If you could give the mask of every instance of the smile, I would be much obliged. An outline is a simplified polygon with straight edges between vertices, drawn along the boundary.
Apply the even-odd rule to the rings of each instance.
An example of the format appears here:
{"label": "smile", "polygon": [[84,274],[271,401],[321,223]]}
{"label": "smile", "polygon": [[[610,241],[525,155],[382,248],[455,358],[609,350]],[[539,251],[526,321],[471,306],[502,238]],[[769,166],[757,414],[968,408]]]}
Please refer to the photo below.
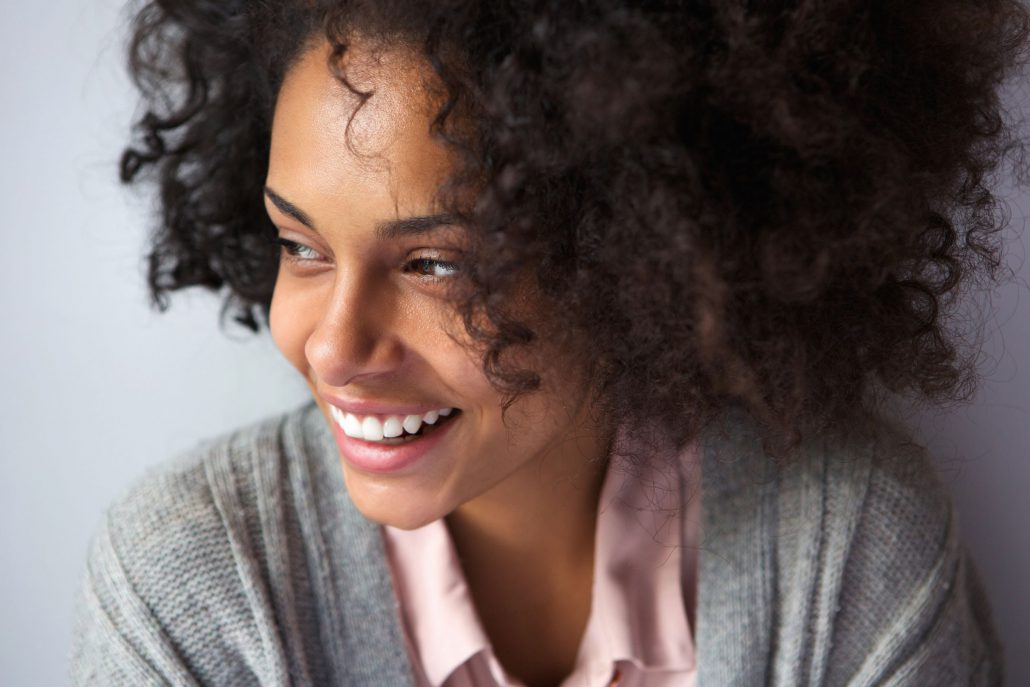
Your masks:
{"label": "smile", "polygon": [[[365,415],[351,414],[330,404],[331,422],[334,434],[343,458],[352,466],[366,473],[401,473],[410,472],[429,459],[446,455],[441,449],[464,413],[457,408],[444,408],[427,412],[420,415]],[[386,436],[399,432],[398,436]]]}
{"label": "smile", "polygon": [[412,440],[416,437],[428,434],[437,424],[444,424],[447,418],[461,413],[453,408],[444,408],[429,411],[421,415],[392,415],[388,416],[358,415],[344,411],[330,404],[329,408],[331,416],[339,428],[349,437],[366,441],[390,445],[404,443]]}

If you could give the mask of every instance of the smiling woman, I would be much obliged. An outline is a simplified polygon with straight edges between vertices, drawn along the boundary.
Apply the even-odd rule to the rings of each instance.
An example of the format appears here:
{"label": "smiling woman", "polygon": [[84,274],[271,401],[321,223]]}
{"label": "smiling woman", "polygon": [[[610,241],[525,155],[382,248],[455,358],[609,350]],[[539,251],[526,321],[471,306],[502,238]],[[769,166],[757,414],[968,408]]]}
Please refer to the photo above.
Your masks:
{"label": "smiling woman", "polygon": [[76,684],[411,685],[415,687],[1000,684],[1002,651],[975,567],[957,538],[957,517],[924,449],[883,413],[891,398],[913,390],[932,400],[962,399],[975,382],[974,351],[963,358],[946,324],[953,293],[998,265],[996,201],[982,181],[1019,142],[1003,123],[996,90],[1030,45],[1030,17],[1015,0],[886,3],[570,3],[161,0],[144,4],[136,16],[129,63],[148,107],[121,165],[124,182],[156,181],[163,210],[150,254],[149,286],[161,308],[169,292],[196,285],[223,292],[237,322],[270,337],[311,390],[312,403],[203,443],[145,475],[111,506],[93,540],[77,613],[72,675]]}
{"label": "smiling woman", "polygon": [[[265,194],[267,210],[288,255],[280,266],[270,306],[269,327],[277,347],[304,378],[339,440],[348,494],[360,510],[375,521],[412,529],[461,511],[506,511],[526,501],[541,483],[565,479],[569,493],[596,502],[598,473],[593,469],[572,480],[584,459],[599,463],[609,438],[589,413],[583,370],[570,359],[549,376],[550,389],[518,399],[502,422],[502,397],[487,379],[462,332],[460,317],[448,303],[462,271],[447,272],[470,248],[468,233],[438,210],[437,194],[454,165],[448,148],[429,134],[430,103],[416,99],[427,91],[405,51],[372,53],[360,42],[350,42],[348,68],[364,77],[356,86],[376,93],[357,113],[357,102],[327,67],[333,48],[327,43],[308,48],[291,67],[281,87],[274,114]],[[386,438],[418,420],[447,426],[447,431],[425,432],[406,442]],[[542,533],[523,530],[517,536],[541,540]],[[491,488],[504,481],[506,498]],[[350,146],[338,144],[344,135],[344,121]],[[547,357],[562,357],[562,349],[552,349]],[[446,410],[443,420],[425,414]],[[567,495],[554,503],[567,506]]]}

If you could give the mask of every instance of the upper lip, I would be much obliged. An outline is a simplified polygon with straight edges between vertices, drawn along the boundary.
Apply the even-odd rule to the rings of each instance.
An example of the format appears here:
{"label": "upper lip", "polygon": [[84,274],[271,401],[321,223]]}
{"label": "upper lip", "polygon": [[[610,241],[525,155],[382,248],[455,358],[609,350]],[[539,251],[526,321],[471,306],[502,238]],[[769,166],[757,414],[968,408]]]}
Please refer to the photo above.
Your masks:
{"label": "upper lip", "polygon": [[403,403],[394,403],[385,401],[356,399],[347,399],[322,393],[320,395],[325,402],[346,412],[356,415],[381,415],[385,416],[394,415],[400,416],[409,415],[423,415],[430,411],[435,411],[443,408],[454,407],[445,404]]}

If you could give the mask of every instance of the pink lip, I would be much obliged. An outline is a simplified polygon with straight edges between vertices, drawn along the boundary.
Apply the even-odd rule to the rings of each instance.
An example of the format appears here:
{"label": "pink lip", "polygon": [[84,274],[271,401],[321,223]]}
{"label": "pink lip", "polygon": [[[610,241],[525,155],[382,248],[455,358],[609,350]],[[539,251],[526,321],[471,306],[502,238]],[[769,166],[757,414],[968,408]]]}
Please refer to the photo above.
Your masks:
{"label": "pink lip", "polygon": [[356,415],[380,415],[384,416],[393,415],[423,415],[430,411],[435,411],[452,406],[445,404],[436,405],[392,403],[364,400],[349,400],[324,394],[320,394],[324,401],[328,404],[335,406],[341,410]]}
{"label": "pink lip", "polygon": [[454,417],[438,428],[428,434],[406,443],[395,445],[386,445],[348,436],[337,423],[330,418],[329,421],[343,458],[350,464],[363,471],[378,473],[390,473],[399,471],[428,456],[443,440],[461,417]]}

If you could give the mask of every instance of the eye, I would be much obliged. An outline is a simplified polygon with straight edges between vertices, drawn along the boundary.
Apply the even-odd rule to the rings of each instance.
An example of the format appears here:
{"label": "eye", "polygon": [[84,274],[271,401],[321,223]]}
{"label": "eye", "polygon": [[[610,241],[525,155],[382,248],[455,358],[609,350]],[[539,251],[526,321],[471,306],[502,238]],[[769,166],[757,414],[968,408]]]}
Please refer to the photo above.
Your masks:
{"label": "eye", "polygon": [[425,276],[431,280],[444,279],[454,276],[461,270],[457,263],[438,260],[426,257],[420,257],[409,261],[405,267],[414,272],[419,276]]}
{"label": "eye", "polygon": [[322,257],[320,253],[307,246],[291,240],[280,237],[276,237],[274,240],[276,244],[280,245],[285,253],[289,256],[289,259],[295,262],[304,262],[314,260]]}

